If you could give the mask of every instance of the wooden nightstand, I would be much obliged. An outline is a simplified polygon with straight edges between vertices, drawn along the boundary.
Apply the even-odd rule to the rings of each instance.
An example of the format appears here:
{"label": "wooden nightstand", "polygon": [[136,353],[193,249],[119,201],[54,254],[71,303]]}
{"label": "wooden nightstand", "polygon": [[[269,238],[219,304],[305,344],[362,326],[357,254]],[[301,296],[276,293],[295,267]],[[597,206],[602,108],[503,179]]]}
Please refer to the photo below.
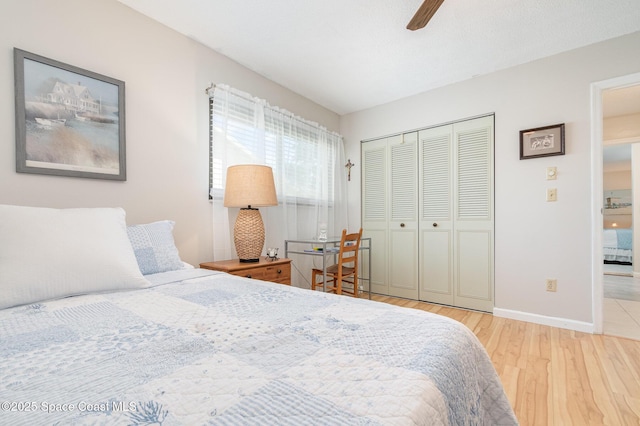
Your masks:
{"label": "wooden nightstand", "polygon": [[201,263],[200,268],[226,272],[234,275],[289,285],[291,284],[291,259],[286,258],[273,260],[266,260],[262,256],[258,262],[250,263],[242,263],[237,259]]}

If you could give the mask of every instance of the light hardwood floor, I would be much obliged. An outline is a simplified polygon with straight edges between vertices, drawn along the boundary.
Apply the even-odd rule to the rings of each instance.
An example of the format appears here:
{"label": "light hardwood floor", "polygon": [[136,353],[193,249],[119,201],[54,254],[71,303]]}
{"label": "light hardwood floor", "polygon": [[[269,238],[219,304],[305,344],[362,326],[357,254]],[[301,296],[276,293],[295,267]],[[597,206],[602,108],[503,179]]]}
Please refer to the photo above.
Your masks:
{"label": "light hardwood floor", "polygon": [[409,300],[373,295],[372,300],[433,312],[452,318],[464,324],[474,332],[486,349],[500,377],[515,413],[521,425],[612,425],[640,425],[640,341],[608,336],[589,334],[497,317],[487,314]]}

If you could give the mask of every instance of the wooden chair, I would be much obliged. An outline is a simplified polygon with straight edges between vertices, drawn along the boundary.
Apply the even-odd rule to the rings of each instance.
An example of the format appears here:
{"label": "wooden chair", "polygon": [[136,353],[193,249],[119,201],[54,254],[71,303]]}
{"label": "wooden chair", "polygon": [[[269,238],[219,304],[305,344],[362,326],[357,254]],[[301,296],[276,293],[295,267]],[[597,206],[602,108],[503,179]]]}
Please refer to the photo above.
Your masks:
{"label": "wooden chair", "polygon": [[[326,270],[327,281],[325,284],[325,290],[329,292],[334,292],[337,294],[348,294],[358,298],[358,261],[359,249],[362,233],[362,229],[357,233],[347,234],[346,228],[342,232],[341,242],[337,254],[337,264],[329,266]],[[323,278],[323,270],[314,268],[312,271],[311,289],[314,290],[318,287],[323,288],[322,281],[317,282],[317,277]],[[344,282],[350,285],[346,288],[342,287]]]}

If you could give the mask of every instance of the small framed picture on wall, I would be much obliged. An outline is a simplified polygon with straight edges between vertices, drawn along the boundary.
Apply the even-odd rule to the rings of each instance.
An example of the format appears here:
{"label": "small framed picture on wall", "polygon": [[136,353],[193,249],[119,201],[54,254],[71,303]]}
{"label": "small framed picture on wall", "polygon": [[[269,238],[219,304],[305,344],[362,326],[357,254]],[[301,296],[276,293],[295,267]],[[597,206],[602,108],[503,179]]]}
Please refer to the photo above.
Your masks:
{"label": "small framed picture on wall", "polygon": [[561,155],[565,155],[565,123],[524,130],[520,130],[520,160],[550,156]]}

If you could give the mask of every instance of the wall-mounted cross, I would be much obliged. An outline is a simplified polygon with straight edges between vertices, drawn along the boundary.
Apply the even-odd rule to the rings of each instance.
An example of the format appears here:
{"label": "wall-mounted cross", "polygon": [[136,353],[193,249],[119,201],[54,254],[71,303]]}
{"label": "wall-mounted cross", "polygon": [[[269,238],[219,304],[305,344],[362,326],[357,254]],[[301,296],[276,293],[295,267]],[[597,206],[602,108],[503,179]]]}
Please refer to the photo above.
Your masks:
{"label": "wall-mounted cross", "polygon": [[345,166],[348,170],[348,181],[350,181],[351,173],[351,168],[356,165],[353,162],[352,164],[349,158],[348,161],[346,165]]}

